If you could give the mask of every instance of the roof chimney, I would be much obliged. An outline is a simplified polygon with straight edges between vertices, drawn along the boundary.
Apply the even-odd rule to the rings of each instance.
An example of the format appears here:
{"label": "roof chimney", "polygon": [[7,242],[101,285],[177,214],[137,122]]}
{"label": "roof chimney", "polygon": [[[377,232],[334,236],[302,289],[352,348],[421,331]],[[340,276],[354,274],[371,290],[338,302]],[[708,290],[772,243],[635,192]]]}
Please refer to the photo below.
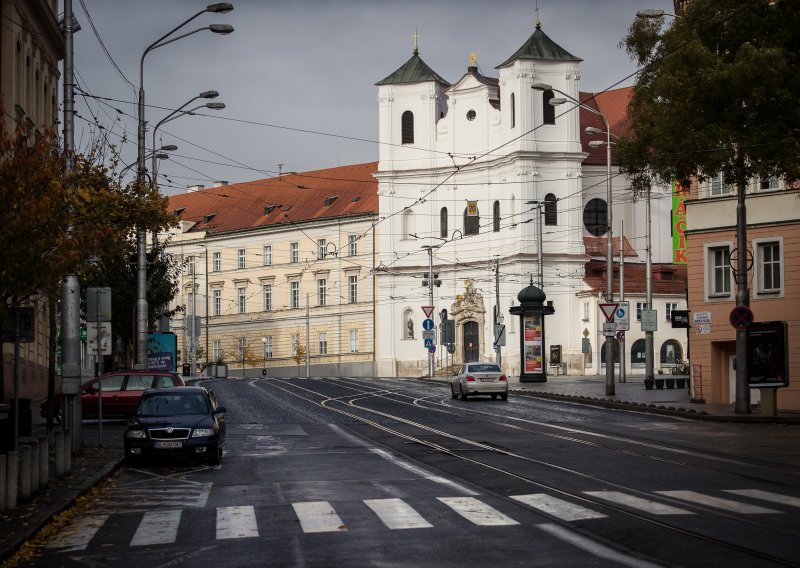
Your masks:
{"label": "roof chimney", "polygon": [[193,185],[187,187],[187,193],[190,193],[199,191],[203,190],[205,186],[203,185]]}
{"label": "roof chimney", "polygon": [[215,187],[220,187],[227,186],[229,182],[226,180],[218,180],[220,181],[215,181],[214,186]]}

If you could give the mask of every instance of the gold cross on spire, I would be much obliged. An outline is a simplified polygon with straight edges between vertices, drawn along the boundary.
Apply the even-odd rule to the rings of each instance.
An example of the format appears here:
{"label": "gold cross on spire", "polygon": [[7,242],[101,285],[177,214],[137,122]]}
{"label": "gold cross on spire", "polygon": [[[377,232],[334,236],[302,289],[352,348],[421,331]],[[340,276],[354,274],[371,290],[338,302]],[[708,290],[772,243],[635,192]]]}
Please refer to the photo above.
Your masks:
{"label": "gold cross on spire", "polygon": [[416,29],[413,35],[411,36],[413,40],[413,54],[416,55],[419,53],[418,40],[420,36],[419,35]]}
{"label": "gold cross on spire", "polygon": [[535,27],[538,28],[536,29],[541,28],[541,23],[539,17],[539,11],[538,0],[536,0],[536,5],[535,9],[536,17]]}

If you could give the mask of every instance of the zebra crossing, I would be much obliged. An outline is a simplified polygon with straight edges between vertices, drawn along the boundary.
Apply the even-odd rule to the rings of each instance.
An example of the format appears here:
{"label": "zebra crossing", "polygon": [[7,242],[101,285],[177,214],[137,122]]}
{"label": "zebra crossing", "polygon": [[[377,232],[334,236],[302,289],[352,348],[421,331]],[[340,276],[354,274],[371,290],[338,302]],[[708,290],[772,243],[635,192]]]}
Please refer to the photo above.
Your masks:
{"label": "zebra crossing", "polygon": [[[591,507],[606,502],[639,512],[657,516],[697,515],[690,507],[699,507],[744,515],[781,514],[786,511],[728,498],[691,491],[654,491],[654,497],[660,495],[669,499],[670,504],[618,491],[583,491],[584,495],[594,500],[579,504],[560,497],[542,493],[509,496],[511,500],[565,522],[584,521],[606,518],[608,511],[602,512]],[[388,530],[432,529],[443,523],[439,514],[427,518],[406,500],[398,498],[363,499],[364,516],[373,515],[369,520],[375,520]],[[182,508],[167,508],[144,511],[129,544],[132,548],[176,543],[182,518]],[[485,498],[459,496],[455,497],[436,497],[436,501],[474,527],[511,527],[524,524],[489,504]],[[342,517],[330,501],[291,502],[290,507],[302,532],[307,534],[344,532],[349,530],[348,519]],[[258,511],[255,505],[215,507],[216,540],[259,538]],[[53,552],[85,550],[110,518],[111,514],[93,514],[76,518],[47,544],[46,548]],[[724,490],[726,494],[753,501],[761,501],[800,509],[800,498],[756,489]],[[420,506],[430,513],[430,505],[423,502]]]}

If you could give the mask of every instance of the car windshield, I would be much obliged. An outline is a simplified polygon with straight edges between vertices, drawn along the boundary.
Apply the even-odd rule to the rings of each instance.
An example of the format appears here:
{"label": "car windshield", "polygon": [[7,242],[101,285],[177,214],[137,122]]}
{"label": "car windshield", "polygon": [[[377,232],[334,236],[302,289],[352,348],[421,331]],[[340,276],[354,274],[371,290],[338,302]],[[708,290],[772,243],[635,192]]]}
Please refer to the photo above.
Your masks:
{"label": "car windshield", "polygon": [[499,366],[495,364],[477,364],[469,366],[469,372],[502,372]]}
{"label": "car windshield", "polygon": [[202,394],[167,394],[147,397],[142,399],[136,416],[150,417],[157,416],[191,415],[202,414],[207,414],[210,412],[207,400]]}

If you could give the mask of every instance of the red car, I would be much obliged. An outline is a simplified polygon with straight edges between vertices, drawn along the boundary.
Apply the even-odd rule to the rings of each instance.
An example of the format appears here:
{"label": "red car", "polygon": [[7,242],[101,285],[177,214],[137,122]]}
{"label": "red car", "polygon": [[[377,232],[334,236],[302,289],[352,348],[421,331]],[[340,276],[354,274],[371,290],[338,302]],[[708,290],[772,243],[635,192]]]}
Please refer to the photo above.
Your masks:
{"label": "red car", "polygon": [[[134,411],[143,392],[151,388],[167,388],[185,386],[184,380],[178,372],[156,371],[118,371],[105,374],[99,379],[95,378],[85,383],[81,389],[82,414],[83,418],[97,418],[99,414],[100,388],[102,389],[102,414],[104,418],[121,417],[126,418]],[[60,411],[61,401],[60,393],[55,399],[55,408]],[[46,416],[46,400],[41,407],[42,416]]]}

